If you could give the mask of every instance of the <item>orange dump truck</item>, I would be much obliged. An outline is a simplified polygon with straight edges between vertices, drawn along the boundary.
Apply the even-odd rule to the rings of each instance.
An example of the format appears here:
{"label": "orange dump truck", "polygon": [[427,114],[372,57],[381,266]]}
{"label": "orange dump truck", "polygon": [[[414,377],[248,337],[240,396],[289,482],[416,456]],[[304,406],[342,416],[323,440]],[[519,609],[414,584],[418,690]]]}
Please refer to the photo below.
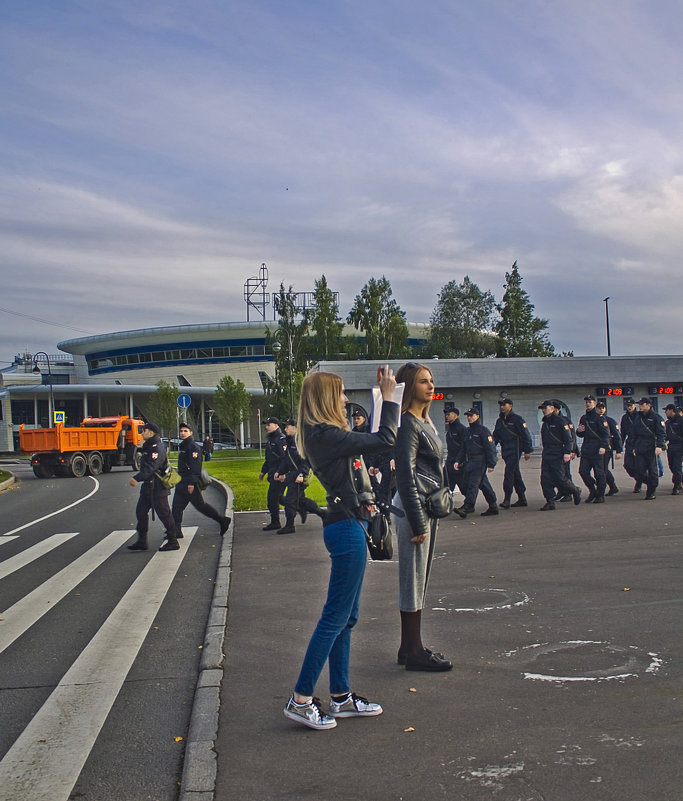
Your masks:
{"label": "orange dump truck", "polygon": [[59,423],[53,428],[31,429],[20,425],[20,446],[22,451],[31,453],[31,462],[34,473],[38,478],[48,478],[54,475],[80,477],[86,474],[97,475],[111,471],[112,467],[122,465],[132,465],[135,470],[139,469],[140,449],[142,442],[142,420],[126,417],[88,417],[83,420],[80,427],[72,428]]}

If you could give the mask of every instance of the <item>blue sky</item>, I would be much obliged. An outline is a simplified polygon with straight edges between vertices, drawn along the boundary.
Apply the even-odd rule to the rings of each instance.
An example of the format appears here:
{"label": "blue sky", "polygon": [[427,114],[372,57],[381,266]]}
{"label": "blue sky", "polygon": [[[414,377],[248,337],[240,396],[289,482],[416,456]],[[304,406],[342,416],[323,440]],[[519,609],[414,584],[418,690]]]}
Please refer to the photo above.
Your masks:
{"label": "blue sky", "polygon": [[143,327],[247,319],[242,286],[266,262],[273,292],[281,281],[305,292],[322,273],[339,296],[343,316],[368,278],[385,275],[410,321],[428,321],[442,285],[467,276],[501,300],[505,273],[516,259],[537,314],[550,320],[549,336],[556,348],[582,355],[605,354],[604,298],[610,295],[611,342],[614,355],[680,353],[678,329],[683,294],[679,260],[683,249],[683,6],[673,0],[424,0],[337,0],[333,2],[97,0],[5,3],[0,12],[0,233],[0,360],[26,350],[56,352],[56,342],[81,335]]}

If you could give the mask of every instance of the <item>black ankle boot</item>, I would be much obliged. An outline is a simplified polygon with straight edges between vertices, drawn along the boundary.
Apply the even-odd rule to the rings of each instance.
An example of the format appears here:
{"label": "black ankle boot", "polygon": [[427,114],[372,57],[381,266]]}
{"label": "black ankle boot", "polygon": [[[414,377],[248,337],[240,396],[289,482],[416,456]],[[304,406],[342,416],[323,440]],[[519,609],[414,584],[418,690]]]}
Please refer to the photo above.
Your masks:
{"label": "black ankle boot", "polygon": [[127,546],[127,549],[132,550],[141,550],[143,551],[148,549],[147,536],[146,531],[144,534],[137,532],[137,540],[132,544]]}

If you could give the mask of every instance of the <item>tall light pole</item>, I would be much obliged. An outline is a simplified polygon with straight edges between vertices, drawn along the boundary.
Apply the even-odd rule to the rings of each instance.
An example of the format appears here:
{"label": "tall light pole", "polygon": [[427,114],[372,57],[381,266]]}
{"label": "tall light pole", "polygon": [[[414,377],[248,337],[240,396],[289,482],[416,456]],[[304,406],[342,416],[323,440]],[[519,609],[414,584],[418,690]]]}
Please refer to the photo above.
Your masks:
{"label": "tall light pole", "polygon": [[48,413],[48,427],[52,427],[54,424],[53,416],[55,408],[51,367],[48,355],[44,352],[38,352],[33,355],[33,365],[32,374],[41,374],[41,371],[37,363],[38,356],[44,356],[47,364],[49,379],[50,397]]}
{"label": "tall light pole", "polygon": [[609,322],[609,307],[608,302],[610,298],[609,296],[604,299],[605,307],[606,333],[607,351],[607,355],[611,357],[610,327]]}
{"label": "tall light pole", "polygon": [[274,354],[279,354],[282,348],[282,344],[278,339],[284,335],[287,339],[288,353],[287,357],[289,368],[289,388],[290,410],[290,418],[294,417],[293,402],[293,351],[292,336],[290,332],[280,327],[275,333],[272,348]]}

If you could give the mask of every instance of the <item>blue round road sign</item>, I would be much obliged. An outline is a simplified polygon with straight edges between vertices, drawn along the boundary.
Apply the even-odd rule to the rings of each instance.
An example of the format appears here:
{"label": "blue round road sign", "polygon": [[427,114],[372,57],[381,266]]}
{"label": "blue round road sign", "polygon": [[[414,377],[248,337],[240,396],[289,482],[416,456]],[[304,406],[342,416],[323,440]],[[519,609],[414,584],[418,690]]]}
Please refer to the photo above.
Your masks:
{"label": "blue round road sign", "polygon": [[187,394],[182,393],[178,397],[177,402],[179,406],[184,409],[188,408],[191,404],[191,397]]}

